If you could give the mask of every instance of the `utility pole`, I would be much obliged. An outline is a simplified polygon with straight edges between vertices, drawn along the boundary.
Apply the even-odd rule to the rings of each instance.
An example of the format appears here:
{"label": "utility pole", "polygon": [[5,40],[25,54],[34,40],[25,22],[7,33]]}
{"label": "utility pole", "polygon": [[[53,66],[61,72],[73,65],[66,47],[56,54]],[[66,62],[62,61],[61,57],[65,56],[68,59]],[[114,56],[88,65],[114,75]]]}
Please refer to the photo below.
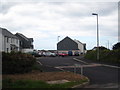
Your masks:
{"label": "utility pole", "polygon": [[58,40],[59,43],[59,39],[60,37],[59,35],[57,40]]}
{"label": "utility pole", "polygon": [[109,48],[109,39],[108,41],[108,50]]}
{"label": "utility pole", "polygon": [[[59,41],[60,36],[58,36],[57,39],[57,46]],[[58,53],[58,45],[57,47],[57,55]]]}
{"label": "utility pole", "polygon": [[94,13],[92,13],[92,15],[96,15],[97,19],[97,59],[99,62],[99,33],[98,20],[98,14]]}

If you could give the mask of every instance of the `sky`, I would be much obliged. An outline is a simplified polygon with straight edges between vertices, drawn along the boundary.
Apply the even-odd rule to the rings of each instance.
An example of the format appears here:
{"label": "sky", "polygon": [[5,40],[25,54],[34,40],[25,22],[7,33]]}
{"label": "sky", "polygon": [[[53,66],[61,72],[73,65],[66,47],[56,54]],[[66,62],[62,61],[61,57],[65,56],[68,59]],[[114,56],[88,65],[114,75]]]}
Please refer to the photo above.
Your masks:
{"label": "sky", "polygon": [[66,0],[62,1],[54,0],[51,1],[47,0],[46,1],[40,0],[26,0],[28,1],[22,0],[2,0],[0,6],[0,27],[8,29],[8,30],[14,34],[18,32],[23,34],[29,38],[33,38],[34,40],[34,48],[37,49],[52,50],[56,49],[56,45],[58,41],[58,36],[60,36],[59,41],[63,39],[67,36],[74,40],[75,39],[76,39],[83,43],[86,43],[86,47],[88,50],[91,49],[97,45],[96,40],[97,42],[96,35],[97,31],[96,22],[97,20],[95,15],[92,15],[92,13],[96,13],[98,14],[99,32],[100,46],[104,46],[111,49],[113,45],[117,43],[118,41],[118,4],[117,0],[110,0],[110,3],[108,0],[105,2],[106,1],[101,2],[96,0],[92,0],[91,2],[88,2],[88,0],[84,0],[84,2],[79,0],[71,1]]}

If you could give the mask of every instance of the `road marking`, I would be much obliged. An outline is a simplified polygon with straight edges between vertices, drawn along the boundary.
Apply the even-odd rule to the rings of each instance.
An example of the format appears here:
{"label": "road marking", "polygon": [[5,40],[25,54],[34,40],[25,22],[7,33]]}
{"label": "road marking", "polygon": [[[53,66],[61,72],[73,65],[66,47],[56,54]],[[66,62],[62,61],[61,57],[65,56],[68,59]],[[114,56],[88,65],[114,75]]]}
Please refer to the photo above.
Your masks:
{"label": "road marking", "polygon": [[64,69],[56,67],[53,67],[62,71],[66,71]]}
{"label": "road marking", "polygon": [[90,64],[86,62],[78,59],[76,58],[72,58],[75,60],[79,62],[81,62],[85,64]]}
{"label": "road marking", "polygon": [[44,65],[39,61],[35,61],[41,65]]}
{"label": "road marking", "polygon": [[89,65],[86,65],[74,66],[75,65],[71,66],[59,66],[54,68],[60,68],[58,69],[63,68],[72,68],[77,67],[75,68],[87,67],[92,67],[101,66],[101,64],[93,64]]}
{"label": "road marking", "polygon": [[103,66],[110,67],[120,69],[120,67],[116,66],[109,65],[103,64],[101,65]]}
{"label": "road marking", "polygon": [[[109,65],[105,64],[101,64],[101,66],[103,66],[115,68],[120,69],[120,67],[116,66]],[[76,58],[72,58],[75,60],[86,64],[91,64],[84,61],[80,60]]]}

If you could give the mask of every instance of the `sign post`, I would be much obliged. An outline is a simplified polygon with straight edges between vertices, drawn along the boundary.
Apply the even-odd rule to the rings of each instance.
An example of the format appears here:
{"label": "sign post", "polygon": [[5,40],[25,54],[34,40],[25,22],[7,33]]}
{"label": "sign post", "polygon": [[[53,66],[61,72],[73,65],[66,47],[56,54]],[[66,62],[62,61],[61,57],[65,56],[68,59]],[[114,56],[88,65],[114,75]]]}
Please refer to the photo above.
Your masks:
{"label": "sign post", "polygon": [[76,63],[74,66],[74,74],[76,74]]}
{"label": "sign post", "polygon": [[74,72],[76,75],[76,68],[79,67],[81,68],[81,75],[83,75],[83,66],[79,64],[74,64]]}
{"label": "sign post", "polygon": [[81,66],[81,75],[83,75],[83,66]]}

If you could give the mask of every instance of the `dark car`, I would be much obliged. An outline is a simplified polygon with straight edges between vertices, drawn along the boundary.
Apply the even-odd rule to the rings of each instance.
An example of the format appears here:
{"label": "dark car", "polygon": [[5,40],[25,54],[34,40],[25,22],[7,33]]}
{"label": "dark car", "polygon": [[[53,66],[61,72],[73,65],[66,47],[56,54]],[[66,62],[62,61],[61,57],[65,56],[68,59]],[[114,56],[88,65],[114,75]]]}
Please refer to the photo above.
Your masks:
{"label": "dark car", "polygon": [[74,54],[75,56],[79,56],[80,55],[78,51],[77,50]]}
{"label": "dark car", "polygon": [[72,51],[68,51],[68,55],[71,56],[73,55],[73,52]]}

